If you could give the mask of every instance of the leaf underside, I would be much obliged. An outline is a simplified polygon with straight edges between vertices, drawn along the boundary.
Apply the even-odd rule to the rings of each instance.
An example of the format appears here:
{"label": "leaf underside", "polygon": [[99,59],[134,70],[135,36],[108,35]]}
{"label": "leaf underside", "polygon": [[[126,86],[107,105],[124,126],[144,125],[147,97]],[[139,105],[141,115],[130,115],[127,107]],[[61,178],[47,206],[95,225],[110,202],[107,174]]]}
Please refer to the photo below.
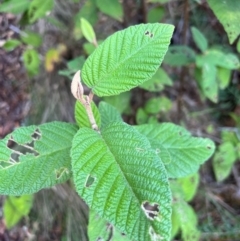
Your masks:
{"label": "leaf underside", "polygon": [[142,24],[130,27],[124,30],[116,32],[116,33],[106,39],[93,53],[86,61],[81,72],[81,77],[84,83],[98,96],[105,96],[116,95],[122,92],[132,89],[152,77],[159,67],[167,50],[174,28],[172,25],[155,23],[156,24]]}
{"label": "leaf underside", "polygon": [[105,127],[101,134],[98,133],[88,128],[81,128],[74,137],[71,151],[72,161],[73,176],[77,191],[90,207],[106,220],[118,228],[120,232],[127,234],[131,240],[141,241],[160,240],[169,240],[171,226],[171,196],[166,172],[162,163],[158,157],[151,149],[150,144],[146,138],[137,132],[134,128],[122,122],[115,122]]}
{"label": "leaf underside", "polygon": [[201,164],[209,158],[213,153],[215,149],[214,143],[208,139],[192,137],[190,133],[183,128],[170,123],[165,123],[161,124],[147,124],[134,127],[142,134],[146,136],[151,144],[152,148],[156,151],[163,162],[168,173],[168,177],[175,178],[183,177],[196,172]]}
{"label": "leaf underside", "polygon": [[71,171],[70,148],[72,139],[77,130],[76,125],[59,122],[52,122],[36,126],[22,127],[17,129],[0,141],[0,193],[6,195],[15,195],[30,194],[36,192],[41,189],[49,187],[65,181],[71,176]]}

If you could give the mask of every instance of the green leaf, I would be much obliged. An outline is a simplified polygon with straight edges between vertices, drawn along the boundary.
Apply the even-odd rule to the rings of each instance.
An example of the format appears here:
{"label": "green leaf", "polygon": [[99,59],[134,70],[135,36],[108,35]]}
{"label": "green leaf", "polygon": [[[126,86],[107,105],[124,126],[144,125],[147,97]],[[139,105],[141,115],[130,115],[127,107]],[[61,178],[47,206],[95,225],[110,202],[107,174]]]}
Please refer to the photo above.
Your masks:
{"label": "green leaf", "polygon": [[195,195],[197,191],[197,188],[199,184],[199,178],[200,178],[198,173],[194,173],[196,174],[191,175],[181,178],[177,179],[177,182],[181,187],[183,191],[183,195],[184,195],[183,199],[187,202],[191,201]]}
{"label": "green leaf", "polygon": [[223,26],[228,35],[229,41],[231,45],[237,38],[240,33],[240,27],[239,23],[240,15],[240,1],[226,0],[222,1],[216,0],[209,0],[207,1],[210,7],[213,11],[216,16]]}
{"label": "green leaf", "polygon": [[192,207],[182,200],[178,200],[178,201],[174,203],[173,208],[173,213],[177,213],[176,214],[179,220],[180,227],[182,234],[182,239],[180,240],[187,241],[199,241],[200,236],[200,232],[201,231],[197,230],[197,216]]}
{"label": "green leaf", "polygon": [[47,12],[51,11],[54,5],[54,0],[43,0],[45,1],[39,0],[32,0],[28,10],[28,14],[30,23],[33,23],[40,18],[44,17],[49,13]]}
{"label": "green leaf", "polygon": [[[86,110],[84,106],[80,101],[76,101],[75,106],[75,119],[79,127],[87,127],[91,128],[92,127],[87,114]],[[99,128],[101,125],[101,121],[100,114],[97,107],[93,101],[91,101],[91,106],[96,123]]]}
{"label": "green leaf", "polygon": [[15,39],[11,39],[7,41],[6,41],[4,45],[3,44],[3,49],[5,49],[7,51],[11,51],[15,49],[17,47],[22,44],[19,40]]}
{"label": "green leaf", "polygon": [[201,164],[205,162],[214,153],[215,147],[214,143],[208,139],[192,137],[190,133],[183,128],[179,126],[169,123],[164,123],[162,124],[147,124],[134,127],[139,131],[139,132],[147,137],[150,142],[152,147],[161,159],[163,162],[170,178],[177,178],[186,176],[196,172]]}
{"label": "green leaf", "polygon": [[117,21],[122,21],[123,19],[123,11],[122,4],[117,0],[96,0],[97,7],[99,8],[101,12],[108,15],[113,18],[119,20]]}
{"label": "green leaf", "polygon": [[30,1],[28,0],[20,0],[22,1],[16,0],[8,0],[10,1],[6,1],[0,4],[0,12],[3,12],[17,14],[23,13],[26,9],[27,11],[28,6],[30,5]]}
{"label": "green leaf", "polygon": [[197,56],[196,63],[198,67],[201,67],[206,64],[209,64],[229,69],[236,69],[240,67],[240,65],[239,60],[237,56],[231,53],[225,53],[220,51],[216,49],[213,49],[206,51],[204,55],[200,56]]}
{"label": "green leaf", "polygon": [[[7,195],[17,195],[30,194],[36,192],[41,189],[49,187],[65,181],[71,176],[70,148],[72,139],[77,130],[76,125],[60,122],[52,122],[36,126],[22,127],[17,129],[0,141],[0,194]],[[9,142],[15,143],[14,147],[8,147]]]}
{"label": "green leaf", "polygon": [[138,125],[145,124],[148,122],[149,115],[148,117],[148,115],[143,108],[138,108],[136,115],[136,121]]}
{"label": "green leaf", "polygon": [[148,100],[145,105],[144,108],[145,112],[149,114],[156,114],[160,112],[165,112],[170,110],[172,106],[172,104],[171,100],[166,97],[162,96],[164,97],[154,97]]}
{"label": "green leaf", "polygon": [[166,52],[173,32],[174,27],[171,25],[154,23],[156,24],[142,24],[130,27],[124,30],[119,31],[106,39],[94,52],[86,61],[81,72],[81,77],[84,83],[98,96],[105,96],[116,95],[131,89],[150,79],[159,67]]}
{"label": "green leaf", "polygon": [[116,228],[105,221],[105,220],[101,218],[92,210],[90,210],[90,216],[88,228],[88,233],[89,241],[93,241],[100,240],[105,241],[109,240],[110,235],[111,237],[111,241],[130,241],[126,235],[122,235],[119,231],[115,229]]}
{"label": "green leaf", "polygon": [[208,42],[205,36],[195,27],[191,27],[191,31],[193,36],[194,41],[199,49],[203,52],[205,52],[207,50],[208,46]]}
{"label": "green leaf", "polygon": [[203,65],[202,70],[202,72],[200,84],[202,90],[205,96],[209,99],[215,103],[219,102],[218,101],[218,85],[216,77],[217,71],[216,67],[213,65],[207,62]]}
{"label": "green leaf", "polygon": [[171,225],[171,195],[168,181],[165,169],[161,161],[152,149],[147,139],[139,133],[132,127],[122,122],[115,122],[105,127],[101,134],[88,128],[82,128],[78,131],[73,140],[71,154],[74,183],[79,194],[91,208],[107,221],[113,224],[119,231],[128,235],[130,239],[141,241],[160,240],[169,241]]}
{"label": "green leaf", "polygon": [[171,79],[165,71],[161,68],[160,67],[150,80],[147,81],[140,85],[139,87],[149,91],[156,92],[158,92],[164,89],[164,85],[172,86],[173,84]]}
{"label": "green leaf", "polygon": [[231,70],[224,68],[219,67],[217,70],[217,77],[220,90],[221,89],[224,89],[229,86],[231,74]]}
{"label": "green leaf", "polygon": [[181,45],[177,46],[170,46],[168,50],[164,59],[164,63],[169,65],[172,66],[182,66],[187,65],[191,63],[194,63],[195,61],[196,56],[194,51],[192,49],[187,46]]}
{"label": "green leaf", "polygon": [[85,18],[81,18],[81,29],[84,37],[91,43],[96,43],[96,38],[95,33],[92,26]]}
{"label": "green leaf", "polygon": [[129,92],[124,92],[118,95],[103,97],[104,101],[115,107],[120,113],[124,113],[129,107],[130,106],[131,92],[127,91]]}
{"label": "green leaf", "polygon": [[16,197],[12,196],[8,196],[4,203],[3,208],[4,217],[5,223],[8,229],[12,228],[14,226],[19,222],[21,218],[27,215],[30,211],[32,207],[33,200],[33,196],[31,195],[23,195],[25,196]]}
{"label": "green leaf", "polygon": [[21,35],[21,39],[24,43],[32,46],[37,48],[38,47],[42,44],[42,37],[41,35],[34,32],[28,31],[24,31],[24,34]]}
{"label": "green leaf", "polygon": [[85,1],[83,6],[82,6],[80,10],[74,17],[75,26],[74,27],[74,35],[75,39],[80,39],[82,36],[81,25],[81,21],[80,23],[79,19],[84,18],[92,25],[93,25],[97,22],[98,18],[97,6],[96,5],[96,0],[89,0]]}
{"label": "green leaf", "polygon": [[239,54],[240,52],[240,37],[237,42],[237,47],[236,45],[237,51]]}
{"label": "green leaf", "polygon": [[165,9],[163,7],[159,6],[152,8],[148,11],[147,16],[147,22],[150,23],[154,23],[158,22],[162,20],[165,14]]}
{"label": "green leaf", "polygon": [[231,142],[225,142],[219,146],[219,149],[214,156],[213,161],[213,168],[217,181],[222,181],[228,177],[230,175],[232,167],[237,158],[235,148]]}
{"label": "green leaf", "polygon": [[99,104],[99,110],[101,118],[101,128],[104,128],[109,124],[113,122],[117,122],[122,121],[122,118],[120,114],[117,109],[113,106],[103,101],[102,100]]}
{"label": "green leaf", "polygon": [[28,74],[31,76],[37,75],[39,73],[39,69],[40,61],[38,53],[35,50],[31,49],[27,49],[23,54],[23,59],[24,65],[27,70]]}

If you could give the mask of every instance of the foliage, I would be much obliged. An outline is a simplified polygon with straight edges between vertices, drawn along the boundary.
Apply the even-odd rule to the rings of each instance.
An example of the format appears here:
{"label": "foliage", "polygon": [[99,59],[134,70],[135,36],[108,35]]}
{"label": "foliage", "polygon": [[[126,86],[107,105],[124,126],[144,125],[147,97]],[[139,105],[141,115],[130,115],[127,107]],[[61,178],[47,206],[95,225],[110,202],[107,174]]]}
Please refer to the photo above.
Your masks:
{"label": "foliage", "polygon": [[[77,99],[75,110],[75,118],[78,125],[61,122],[53,122],[36,126],[22,127],[15,130],[0,141],[0,157],[1,161],[0,178],[0,194],[15,195],[31,194],[43,188],[50,187],[66,181],[72,176],[77,192],[89,206],[94,216],[90,219],[90,229],[95,216],[100,217],[104,220],[99,223],[100,227],[105,222],[111,223],[111,228],[118,229],[114,236],[116,240],[170,240],[171,224],[171,195],[169,178],[183,177],[196,172],[201,164],[209,158],[214,151],[214,143],[207,139],[193,137],[183,128],[170,123],[160,124],[149,124],[137,126],[131,126],[123,122],[117,110],[106,103],[101,102],[98,109],[92,100],[93,95],[102,96],[118,95],[139,85],[152,78],[159,66],[167,50],[173,31],[173,26],[166,24],[144,24],[133,26],[112,35],[103,42],[84,63],[81,74],[78,70],[73,79],[71,89],[73,94]],[[81,79],[90,89],[90,95],[84,95]],[[98,238],[106,235],[105,230],[97,229],[99,233]],[[188,235],[187,228],[182,227],[184,234]],[[191,191],[187,195],[189,200],[193,195]],[[15,143],[14,147],[9,147],[9,142]],[[192,213],[191,208],[187,208],[187,212]]]}

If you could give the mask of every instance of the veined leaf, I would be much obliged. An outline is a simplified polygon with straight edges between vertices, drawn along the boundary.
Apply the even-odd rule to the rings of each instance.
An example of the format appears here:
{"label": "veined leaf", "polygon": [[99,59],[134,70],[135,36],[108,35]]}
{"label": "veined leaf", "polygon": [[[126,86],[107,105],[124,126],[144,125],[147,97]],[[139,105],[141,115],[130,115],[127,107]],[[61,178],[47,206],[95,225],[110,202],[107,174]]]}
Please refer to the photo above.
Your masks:
{"label": "veined leaf", "polygon": [[81,72],[81,78],[86,85],[98,96],[105,96],[116,95],[120,93],[131,89],[150,79],[159,67],[166,52],[173,32],[174,27],[171,25],[154,23],[156,24],[142,24],[130,27],[124,30],[118,32],[107,38],[93,53],[86,61]]}
{"label": "veined leaf", "polygon": [[[91,128],[91,124],[88,117],[86,110],[84,106],[80,101],[76,101],[75,108],[75,119],[79,127],[87,127]],[[99,112],[97,107],[93,101],[91,101],[91,106],[92,110],[97,126],[100,127],[101,125],[101,120]]]}
{"label": "veined leaf", "polygon": [[111,241],[131,241],[126,235],[122,235],[115,227],[108,223],[98,215],[92,210],[90,210],[90,216],[89,220],[88,231],[89,241],[94,241],[98,240],[105,241],[109,240],[110,235],[111,237]]}
{"label": "veined leaf", "polygon": [[223,26],[228,35],[229,41],[231,45],[237,38],[240,33],[240,27],[239,23],[240,15],[240,1],[226,0],[222,1],[216,0],[209,0],[207,1],[210,7],[213,11],[216,16]]}
{"label": "veined leaf", "polygon": [[[33,193],[43,188],[50,187],[59,183],[66,181],[71,175],[70,148],[72,139],[77,130],[76,125],[60,122],[54,122],[36,126],[22,127],[17,129],[0,141],[0,193],[6,195],[20,195]],[[12,147],[8,147],[9,142],[16,144]]]}
{"label": "veined leaf", "polygon": [[8,196],[4,203],[3,209],[4,217],[5,222],[8,229],[9,229],[18,223],[22,217],[27,216],[30,211],[32,207],[33,199],[33,195],[23,195],[25,196],[16,197],[12,196]]}
{"label": "veined leaf", "polygon": [[30,23],[32,23],[39,19],[40,18],[46,16],[49,11],[51,11],[54,5],[54,0],[43,0],[45,1],[39,0],[32,0],[29,7],[28,14]]}
{"label": "veined leaf", "polygon": [[0,4],[0,12],[5,12],[9,13],[18,14],[22,13],[27,9],[30,4],[30,1],[28,0],[20,0],[22,1],[16,0],[9,0],[11,1],[6,1]]}
{"label": "veined leaf", "polygon": [[194,41],[199,49],[203,52],[205,52],[207,50],[208,46],[208,42],[205,36],[195,27],[191,27],[191,31],[193,36]]}
{"label": "veined leaf", "polygon": [[134,127],[139,131],[139,132],[147,137],[151,144],[152,148],[156,151],[163,162],[170,178],[176,178],[183,177],[196,172],[201,164],[207,160],[214,152],[215,148],[214,144],[211,140],[207,139],[192,137],[190,133],[183,128],[179,126],[169,123],[165,123],[161,124],[147,124]]}
{"label": "veined leaf", "polygon": [[164,166],[156,154],[151,148],[150,144],[147,139],[132,127],[122,122],[115,122],[104,128],[101,134],[88,128],[80,128],[73,140],[71,153],[74,183],[79,194],[91,208],[107,221],[113,224],[119,231],[128,235],[130,239],[141,241],[160,240],[168,241],[170,237],[171,221],[171,197],[168,180]]}
{"label": "veined leaf", "polygon": [[120,114],[117,109],[113,106],[103,101],[101,101],[99,105],[99,110],[101,117],[101,128],[103,128],[105,127],[112,122],[117,122],[122,121],[122,118]]}

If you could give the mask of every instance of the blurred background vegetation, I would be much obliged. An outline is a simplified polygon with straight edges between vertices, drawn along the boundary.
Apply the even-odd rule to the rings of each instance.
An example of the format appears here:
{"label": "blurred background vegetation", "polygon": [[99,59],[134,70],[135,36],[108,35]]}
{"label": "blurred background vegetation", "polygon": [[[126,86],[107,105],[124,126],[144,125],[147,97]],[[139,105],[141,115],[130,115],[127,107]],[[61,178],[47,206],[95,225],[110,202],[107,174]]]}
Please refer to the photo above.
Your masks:
{"label": "blurred background vegetation", "polygon": [[[115,106],[123,116],[126,122],[133,125],[138,124],[162,122],[172,122],[183,126],[196,136],[207,137],[213,140],[217,146],[216,152],[211,160],[202,166],[199,173],[172,182],[172,189],[174,194],[172,239],[188,241],[201,240],[240,240],[240,75],[240,36],[240,2],[231,0],[121,0],[1,0],[0,5],[0,139],[17,127],[33,124],[39,124],[55,120],[74,122],[74,109],[75,101],[70,92],[71,79],[76,71],[82,68],[85,60],[103,40],[115,32],[135,24],[152,22],[171,23],[176,27],[170,47],[161,66],[152,79],[137,88],[117,96],[105,97],[105,101]],[[43,190],[33,196],[13,197],[0,196],[1,211],[0,216],[0,240],[62,240],[87,240],[88,209],[69,182],[47,190]],[[94,41],[89,40],[83,30],[84,20],[93,27],[96,37]]]}

